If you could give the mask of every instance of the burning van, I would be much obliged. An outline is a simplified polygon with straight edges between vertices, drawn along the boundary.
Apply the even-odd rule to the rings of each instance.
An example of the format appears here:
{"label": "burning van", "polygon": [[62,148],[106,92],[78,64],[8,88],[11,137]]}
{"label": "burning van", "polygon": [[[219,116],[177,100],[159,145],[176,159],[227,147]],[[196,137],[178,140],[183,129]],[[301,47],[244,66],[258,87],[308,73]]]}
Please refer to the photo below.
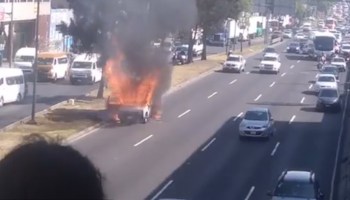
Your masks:
{"label": "burning van", "polygon": [[134,72],[132,73],[126,69],[131,67],[125,67],[122,56],[117,56],[107,61],[105,68],[105,73],[108,83],[108,87],[110,91],[110,94],[106,102],[106,108],[112,117],[112,119],[119,123],[130,122],[136,122],[147,123],[152,113],[153,102],[159,78],[158,73],[151,70],[146,74],[140,75]]}

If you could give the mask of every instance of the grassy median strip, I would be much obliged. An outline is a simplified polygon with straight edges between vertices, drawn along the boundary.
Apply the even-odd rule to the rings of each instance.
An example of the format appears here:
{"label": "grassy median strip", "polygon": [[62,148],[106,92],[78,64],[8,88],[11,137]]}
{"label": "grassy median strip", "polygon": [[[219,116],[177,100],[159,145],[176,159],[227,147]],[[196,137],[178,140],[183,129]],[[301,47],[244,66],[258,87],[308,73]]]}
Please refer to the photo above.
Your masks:
{"label": "grassy median strip", "polygon": [[[38,114],[36,117],[37,125],[32,125],[24,123],[18,125],[11,129],[5,131],[0,134],[0,158],[1,158],[14,147],[22,142],[23,138],[29,135],[34,134],[40,135],[47,138],[62,140],[66,139],[83,130],[91,126],[95,125],[101,121],[99,114],[103,113],[105,106],[105,100],[93,98],[96,94],[97,91],[93,91],[84,99],[75,100],[73,104],[71,100],[59,107],[42,114]],[[210,55],[206,61],[197,61],[190,64],[179,66],[175,66],[172,75],[172,87],[175,87],[203,73],[213,70],[217,67],[226,59],[226,54],[222,54]],[[242,54],[247,55],[262,50],[263,45],[257,45],[245,49]],[[107,89],[104,94],[107,96],[109,92]]]}

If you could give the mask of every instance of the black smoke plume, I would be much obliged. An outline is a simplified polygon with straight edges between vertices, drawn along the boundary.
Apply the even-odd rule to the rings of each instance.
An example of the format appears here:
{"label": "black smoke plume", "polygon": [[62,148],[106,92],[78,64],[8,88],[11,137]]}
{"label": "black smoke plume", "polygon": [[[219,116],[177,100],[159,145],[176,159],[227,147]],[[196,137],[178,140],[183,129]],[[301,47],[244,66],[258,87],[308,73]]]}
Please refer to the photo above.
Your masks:
{"label": "black smoke plume", "polygon": [[73,36],[74,45],[75,49],[81,52],[92,52],[101,54],[100,63],[103,67],[107,60],[115,56],[119,52],[124,52],[126,63],[126,70],[137,77],[145,76],[156,68],[161,71],[160,83],[155,95],[154,100],[154,104],[161,104],[161,97],[171,84],[171,78],[172,68],[169,63],[170,59],[170,52],[165,52],[162,48],[154,49],[152,42],[159,39],[163,39],[170,35],[182,31],[188,31],[195,25],[197,18],[196,0],[68,0],[71,9],[73,9],[74,17],[68,26],[62,26],[62,32],[67,34]]}
{"label": "black smoke plume", "polygon": [[[150,66],[155,66],[154,64],[163,65],[167,57],[159,51],[155,52],[151,42],[166,37],[170,34],[178,31],[189,30],[194,24],[197,16],[195,0],[68,0],[70,7],[74,13],[74,18],[65,30],[68,34],[73,36],[75,46],[79,51],[86,52],[95,52],[100,53],[103,61],[115,55],[118,50],[124,53],[129,66],[133,68],[132,70],[141,71]],[[116,38],[116,44],[112,41]]]}

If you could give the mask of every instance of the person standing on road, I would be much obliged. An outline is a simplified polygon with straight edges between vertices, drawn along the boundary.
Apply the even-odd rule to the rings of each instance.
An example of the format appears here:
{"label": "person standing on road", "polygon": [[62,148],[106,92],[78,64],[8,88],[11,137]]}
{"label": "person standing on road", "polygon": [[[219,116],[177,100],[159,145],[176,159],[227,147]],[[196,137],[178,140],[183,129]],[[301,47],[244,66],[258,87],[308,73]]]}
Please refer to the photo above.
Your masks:
{"label": "person standing on road", "polygon": [[88,199],[101,200],[105,199],[102,183],[102,178],[100,173],[89,160],[88,158],[83,156],[76,150],[69,146],[63,146],[57,143],[45,141],[39,137],[33,137],[27,142],[22,144],[4,157],[0,162],[0,199],[61,199]]}

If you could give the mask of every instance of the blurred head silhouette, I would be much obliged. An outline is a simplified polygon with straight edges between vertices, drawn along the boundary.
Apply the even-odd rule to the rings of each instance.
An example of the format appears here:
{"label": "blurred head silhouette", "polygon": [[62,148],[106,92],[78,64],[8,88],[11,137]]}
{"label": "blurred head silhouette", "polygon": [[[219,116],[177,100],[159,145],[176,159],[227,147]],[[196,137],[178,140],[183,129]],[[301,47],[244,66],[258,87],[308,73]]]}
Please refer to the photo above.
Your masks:
{"label": "blurred head silhouette", "polygon": [[40,137],[34,135],[30,137],[22,144],[5,156],[0,162],[0,199],[91,199],[102,200],[104,197],[101,174],[94,166],[87,157],[82,156],[78,151],[69,146],[63,146],[55,142],[47,141]]}

